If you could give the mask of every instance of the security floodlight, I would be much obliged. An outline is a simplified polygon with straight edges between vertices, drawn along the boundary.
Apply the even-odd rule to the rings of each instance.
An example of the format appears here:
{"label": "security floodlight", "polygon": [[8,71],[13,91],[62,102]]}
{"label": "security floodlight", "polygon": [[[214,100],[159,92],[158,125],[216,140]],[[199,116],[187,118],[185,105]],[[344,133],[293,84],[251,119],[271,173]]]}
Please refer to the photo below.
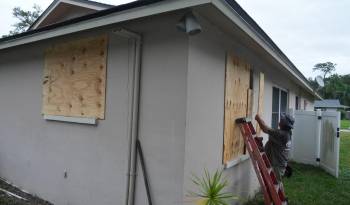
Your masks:
{"label": "security floodlight", "polygon": [[195,35],[201,32],[202,30],[202,29],[197,19],[192,12],[188,12],[182,17],[177,25],[176,24],[177,29],[183,32],[185,32],[190,35]]}

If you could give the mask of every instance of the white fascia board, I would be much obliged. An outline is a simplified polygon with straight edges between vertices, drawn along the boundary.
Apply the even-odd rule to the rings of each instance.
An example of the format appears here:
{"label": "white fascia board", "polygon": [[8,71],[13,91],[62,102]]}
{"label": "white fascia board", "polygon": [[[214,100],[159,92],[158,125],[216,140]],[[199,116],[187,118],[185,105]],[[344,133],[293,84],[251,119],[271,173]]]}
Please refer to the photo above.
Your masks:
{"label": "white fascia board", "polygon": [[31,30],[36,29],[47,17],[60,3],[64,3],[69,4],[76,6],[82,7],[95,10],[98,11],[106,9],[106,7],[99,6],[95,5],[90,5],[86,3],[79,2],[68,0],[59,0],[53,5],[52,5],[51,9],[46,12],[46,14],[41,17],[39,21],[35,23],[36,24],[32,26]]}
{"label": "white fascia board", "polygon": [[96,10],[102,10],[108,8],[104,6],[92,5],[91,5],[87,3],[79,2],[72,0],[60,0],[60,2],[69,4],[77,6],[91,9]]}
{"label": "white fascia board", "polygon": [[51,7],[47,12],[46,10],[44,11],[45,13],[44,15],[39,17],[40,19],[29,29],[32,30],[33,30],[37,28],[47,17],[58,5],[60,2],[61,1],[57,1],[53,4],[55,5],[50,6],[52,5],[48,6]]}
{"label": "white fascia board", "polygon": [[139,7],[115,13],[105,16],[100,17],[69,25],[46,31],[41,32],[7,41],[0,43],[0,50],[20,45],[31,43],[42,40],[77,32],[99,27],[130,20],[172,11],[187,8],[204,4],[212,2],[209,0],[173,0],[171,1],[164,1],[156,3],[146,6]]}
{"label": "white fascia board", "polygon": [[237,13],[236,13],[228,3],[223,0],[212,0],[212,4],[218,9],[227,17],[237,25],[249,36],[253,39],[267,52],[289,72],[302,84],[302,86],[312,94],[319,98],[321,98],[298,74],[296,74],[283,57],[281,57],[279,53],[275,51],[267,41],[258,33]]}

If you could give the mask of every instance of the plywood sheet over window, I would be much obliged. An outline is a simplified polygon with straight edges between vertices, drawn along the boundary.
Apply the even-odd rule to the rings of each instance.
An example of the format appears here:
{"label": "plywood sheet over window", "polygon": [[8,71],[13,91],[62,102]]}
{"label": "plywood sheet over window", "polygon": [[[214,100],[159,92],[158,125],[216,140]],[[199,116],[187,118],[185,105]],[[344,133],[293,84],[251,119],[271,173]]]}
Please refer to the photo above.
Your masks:
{"label": "plywood sheet over window", "polygon": [[224,163],[228,162],[243,154],[244,150],[244,142],[242,137],[240,131],[239,127],[235,125],[235,119],[247,116],[247,112],[252,112],[248,110],[248,99],[251,95],[249,94],[250,82],[250,65],[245,62],[241,59],[237,57],[232,54],[228,54],[227,57],[226,72],[225,95],[225,110],[224,133],[224,148],[223,159]]}
{"label": "plywood sheet over window", "polygon": [[101,36],[92,38],[81,39],[65,43],[54,45],[46,50],[45,59],[44,77],[43,82],[43,102],[42,113],[46,115],[54,115],[74,117],[91,117],[99,119],[104,119],[105,115],[106,70],[107,42],[107,36]]}
{"label": "plywood sheet over window", "polygon": [[[258,105],[258,109],[257,114],[260,114],[258,115],[263,116],[264,97],[264,91],[265,77],[264,73],[260,72],[259,79],[259,92]],[[256,128],[257,136],[261,136],[261,129],[257,122],[256,124]]]}

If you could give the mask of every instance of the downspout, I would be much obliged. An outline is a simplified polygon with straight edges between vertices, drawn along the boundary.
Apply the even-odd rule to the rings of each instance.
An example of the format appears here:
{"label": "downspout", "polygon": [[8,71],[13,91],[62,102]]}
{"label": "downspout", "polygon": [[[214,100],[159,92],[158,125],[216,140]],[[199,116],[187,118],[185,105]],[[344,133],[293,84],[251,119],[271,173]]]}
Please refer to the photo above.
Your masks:
{"label": "downspout", "polygon": [[130,109],[131,117],[130,115],[129,124],[131,125],[129,128],[129,142],[128,165],[127,179],[126,194],[126,200],[125,205],[134,205],[135,190],[136,176],[137,154],[136,143],[138,138],[139,116],[140,89],[140,84],[141,60],[142,38],[139,34],[120,28],[116,30],[115,29],[114,33],[132,40],[134,41],[134,47],[133,51],[134,55],[133,73],[132,80],[132,90],[131,99],[132,105]]}

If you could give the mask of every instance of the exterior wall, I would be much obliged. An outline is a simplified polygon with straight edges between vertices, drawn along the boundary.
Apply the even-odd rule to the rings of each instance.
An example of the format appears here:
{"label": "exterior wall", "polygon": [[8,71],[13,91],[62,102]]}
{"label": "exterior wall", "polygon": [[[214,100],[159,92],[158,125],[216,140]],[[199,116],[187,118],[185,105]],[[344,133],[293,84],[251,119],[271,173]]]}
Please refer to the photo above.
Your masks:
{"label": "exterior wall", "polygon": [[[127,166],[128,142],[127,134],[130,98],[130,71],[128,61],[128,42],[112,34],[113,29],[121,25],[114,25],[105,28],[50,40],[26,46],[17,47],[0,52],[0,93],[4,96],[0,104],[0,176],[25,189],[57,204],[89,205],[94,204],[121,204],[125,203]],[[224,94],[226,51],[232,51],[252,64],[254,71],[254,110],[257,110],[258,86],[258,75],[261,70],[265,73],[264,119],[271,124],[272,86],[277,85],[290,90],[290,95],[301,92],[290,79],[237,40],[221,32],[207,20],[199,18],[204,30],[201,34],[189,37],[185,34],[177,31],[175,26],[183,13],[150,17],[124,24],[122,26],[143,35],[143,45],[139,135],[142,144],[149,176],[152,196],[155,204],[183,204],[187,191],[194,189],[189,179],[192,173],[201,175],[205,167],[211,170],[222,169],[224,104]],[[52,43],[106,32],[110,34],[108,63],[106,120],[100,121],[97,126],[82,125],[59,122],[50,122],[42,119],[41,112],[42,74],[44,63],[44,50]],[[247,197],[258,189],[258,182],[248,159],[223,171],[231,183],[230,189],[237,195]],[[138,167],[136,190],[136,205],[146,204],[147,199],[140,167]],[[68,174],[68,179],[63,178],[65,170]]]}
{"label": "exterior wall", "polygon": [[[129,148],[128,130],[129,108],[130,103],[131,75],[129,67],[129,51],[128,42],[112,33],[113,29],[121,25],[114,25],[109,27],[44,41],[30,45],[0,51],[0,92],[3,96],[0,103],[0,176],[8,180],[24,189],[56,204],[90,205],[95,204],[125,204],[127,173],[127,159]],[[168,14],[122,24],[127,28],[143,35],[142,74],[140,112],[140,136],[150,180],[152,192],[155,204],[179,204],[184,200],[182,195],[185,140],[187,59],[188,53],[187,35],[176,31],[175,25],[180,16]],[[100,120],[97,126],[75,124],[61,122],[45,121],[41,115],[42,93],[42,80],[44,61],[44,51],[52,43],[94,35],[101,33],[110,33],[108,53],[106,120]],[[138,168],[136,190],[136,204],[145,204],[146,197],[141,170]],[[63,178],[66,170],[68,175],[67,179]]]}
{"label": "exterior wall", "polygon": [[[242,54],[246,51],[226,36],[214,31],[216,30],[211,24],[204,19],[199,19],[203,30],[201,34],[190,37],[189,42],[188,76],[187,81],[188,85],[187,102],[186,139],[185,175],[184,186],[184,194],[189,190],[196,189],[190,180],[191,174],[202,175],[205,169],[212,171],[223,168],[222,160],[223,150],[224,104],[225,71],[226,61],[226,51],[235,47],[238,49],[236,53]],[[256,191],[258,187],[258,182],[249,160],[246,160],[238,165],[224,170],[224,173],[230,183],[230,189],[236,195],[245,198]]]}
{"label": "exterior wall", "polygon": [[[182,204],[184,199],[182,189],[185,152],[186,103],[187,91],[187,70],[188,48],[188,39],[187,35],[181,32],[177,31],[175,26],[182,13],[168,17],[152,17],[147,20],[152,21],[152,27],[142,21],[128,25],[129,29],[143,34],[144,41],[143,48],[140,113],[140,126],[139,135],[143,148],[149,179],[154,204]],[[136,191],[136,205],[143,205],[148,203],[143,179],[140,166],[138,169]]]}
{"label": "exterior wall", "polygon": [[[302,95],[312,102],[312,97],[303,93],[299,87],[293,82],[289,76],[269,63],[251,49],[244,45],[236,38],[221,32],[217,25],[211,24],[209,20],[199,16],[199,20],[202,27],[202,33],[189,37],[189,49],[188,72],[187,85],[188,83],[187,104],[186,138],[185,176],[184,185],[184,193],[195,188],[192,183],[188,180],[192,173],[199,175],[203,174],[203,170],[206,168],[212,171],[223,168],[222,160],[223,148],[224,106],[224,92],[226,57],[227,52],[230,51],[241,57],[251,64],[254,72],[254,84],[253,114],[255,115],[257,111],[259,83],[259,72],[265,72],[264,109],[263,117],[269,125],[271,124],[272,102],[272,89],[274,85],[288,90],[289,94],[289,108],[295,108],[295,95]],[[258,189],[258,182],[249,160],[247,160],[223,170],[230,183],[230,190],[244,199],[248,198],[252,194]]]}
{"label": "exterior wall", "polygon": [[[1,52],[0,63],[0,92],[3,96],[0,105],[0,176],[8,180],[24,189],[56,204],[123,204],[125,199],[128,144],[127,132],[128,124],[129,84],[128,46],[127,41],[118,38],[114,35],[110,35],[108,61],[106,119],[99,122],[98,126],[84,125],[61,122],[45,121],[41,115],[42,95],[42,80],[44,61],[44,50],[52,43],[68,39],[63,38],[20,47]],[[67,178],[64,178],[64,172],[67,172]],[[73,36],[82,37],[87,34]]]}

